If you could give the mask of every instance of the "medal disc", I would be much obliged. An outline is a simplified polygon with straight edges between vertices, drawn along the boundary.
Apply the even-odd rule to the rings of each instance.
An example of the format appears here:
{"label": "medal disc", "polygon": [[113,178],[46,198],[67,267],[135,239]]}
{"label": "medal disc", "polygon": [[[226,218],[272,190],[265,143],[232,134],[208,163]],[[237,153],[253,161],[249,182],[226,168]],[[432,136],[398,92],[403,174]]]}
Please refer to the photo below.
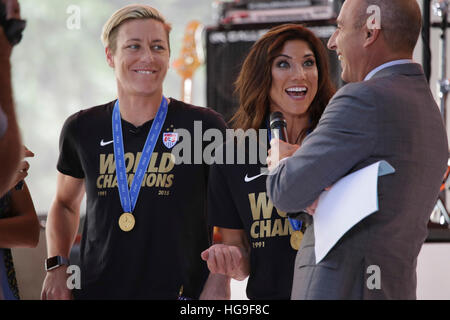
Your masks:
{"label": "medal disc", "polygon": [[295,250],[299,250],[301,242],[303,238],[303,233],[300,231],[293,231],[291,234],[290,243],[293,249]]}
{"label": "medal disc", "polygon": [[127,232],[131,231],[134,228],[135,224],[135,220],[134,216],[130,213],[124,213],[120,216],[119,221],[119,226],[122,231]]}

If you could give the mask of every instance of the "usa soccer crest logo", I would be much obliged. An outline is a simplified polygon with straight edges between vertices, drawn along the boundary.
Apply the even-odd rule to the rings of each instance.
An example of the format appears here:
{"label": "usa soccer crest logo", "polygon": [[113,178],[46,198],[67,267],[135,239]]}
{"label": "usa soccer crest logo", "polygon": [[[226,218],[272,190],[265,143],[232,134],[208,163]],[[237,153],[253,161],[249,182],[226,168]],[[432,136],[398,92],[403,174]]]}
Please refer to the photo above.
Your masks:
{"label": "usa soccer crest logo", "polygon": [[178,133],[172,132],[168,132],[170,133],[163,133],[163,143],[166,147],[170,149],[177,143],[178,139]]}

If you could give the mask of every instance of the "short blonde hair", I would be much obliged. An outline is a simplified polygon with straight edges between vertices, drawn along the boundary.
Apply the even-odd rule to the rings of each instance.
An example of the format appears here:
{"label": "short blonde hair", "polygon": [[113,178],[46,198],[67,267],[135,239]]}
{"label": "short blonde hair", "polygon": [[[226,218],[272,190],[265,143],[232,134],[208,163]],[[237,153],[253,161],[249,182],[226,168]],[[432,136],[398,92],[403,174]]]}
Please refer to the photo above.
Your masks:
{"label": "short blonde hair", "polygon": [[153,19],[158,21],[162,23],[166,32],[168,45],[169,45],[169,53],[170,51],[170,46],[169,35],[171,30],[171,26],[159,12],[159,11],[152,7],[145,5],[136,4],[132,4],[124,7],[116,11],[108,20],[105,24],[103,28],[101,39],[103,44],[105,48],[109,47],[113,54],[116,50],[117,40],[117,36],[120,25],[127,21],[137,19]]}

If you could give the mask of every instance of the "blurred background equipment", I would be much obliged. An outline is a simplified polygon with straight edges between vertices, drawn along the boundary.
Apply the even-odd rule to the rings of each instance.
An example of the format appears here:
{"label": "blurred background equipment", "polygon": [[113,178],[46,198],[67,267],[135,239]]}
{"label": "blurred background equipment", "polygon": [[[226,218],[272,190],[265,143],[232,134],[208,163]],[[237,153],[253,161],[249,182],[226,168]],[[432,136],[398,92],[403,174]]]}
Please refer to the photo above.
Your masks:
{"label": "blurred background equipment", "polygon": [[450,0],[434,0],[432,3],[433,13],[437,16],[441,18],[441,23],[433,23],[432,27],[441,29],[440,44],[440,55],[439,59],[441,68],[440,71],[440,79],[438,83],[438,94],[440,101],[440,106],[441,112],[443,116],[444,122],[446,122],[446,102],[448,94],[450,90],[450,81],[446,78],[447,70],[447,40],[446,36],[447,32],[447,29],[450,25],[448,22],[448,18],[450,9]]}
{"label": "blurred background equipment", "polygon": [[193,81],[193,76],[195,72],[204,62],[203,46],[201,41],[201,37],[203,26],[199,21],[195,20],[188,23],[185,30],[183,41],[183,46],[178,59],[174,61],[173,66],[182,79],[182,83],[181,100],[190,104],[192,103]]}
{"label": "blurred background equipment", "polygon": [[287,0],[279,1],[251,0],[243,1],[215,1],[216,13],[215,18],[217,23],[221,25],[236,24],[274,23],[281,23],[289,21],[303,21],[326,20],[331,19],[336,17],[336,13],[339,12],[338,1],[331,0]]}
{"label": "blurred background equipment", "polygon": [[[438,57],[439,65],[439,77],[437,81],[437,98],[444,123],[447,125],[447,112],[446,107],[448,94],[450,91],[450,81],[447,77],[447,30],[450,25],[448,20],[450,11],[450,0],[423,0],[423,11],[424,19],[423,31],[424,51],[424,70],[428,72],[428,77],[431,72],[430,67],[432,57],[431,55],[429,34],[431,29],[438,29],[440,34],[439,39],[439,53]],[[440,191],[439,197],[431,215],[428,226],[429,228],[429,234],[428,241],[447,241],[450,237],[450,217],[448,212],[446,199],[449,185],[450,159],[449,161],[448,168],[444,176]]]}

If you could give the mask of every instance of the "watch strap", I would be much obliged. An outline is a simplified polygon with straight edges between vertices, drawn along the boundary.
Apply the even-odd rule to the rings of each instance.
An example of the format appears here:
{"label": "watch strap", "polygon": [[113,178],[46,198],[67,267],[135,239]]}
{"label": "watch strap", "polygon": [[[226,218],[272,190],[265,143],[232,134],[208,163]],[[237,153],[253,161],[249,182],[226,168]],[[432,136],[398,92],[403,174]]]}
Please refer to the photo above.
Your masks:
{"label": "watch strap", "polygon": [[65,265],[69,266],[70,264],[69,259],[61,256],[56,256],[46,259],[45,264],[45,270],[48,271],[55,269],[63,265]]}

